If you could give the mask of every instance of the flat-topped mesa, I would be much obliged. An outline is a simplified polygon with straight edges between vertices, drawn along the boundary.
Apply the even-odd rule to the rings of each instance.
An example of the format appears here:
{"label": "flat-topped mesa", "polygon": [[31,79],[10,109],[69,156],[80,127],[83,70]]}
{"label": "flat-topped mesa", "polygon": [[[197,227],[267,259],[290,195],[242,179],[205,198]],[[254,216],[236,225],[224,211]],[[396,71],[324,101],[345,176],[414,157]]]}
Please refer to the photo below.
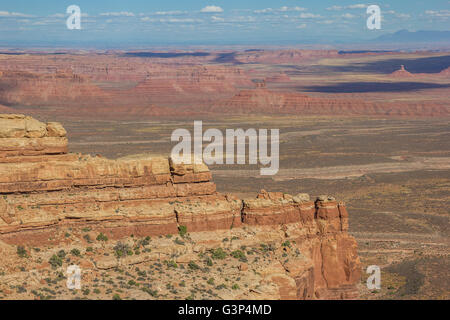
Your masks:
{"label": "flat-topped mesa", "polygon": [[[94,232],[102,232],[110,239],[119,239],[133,235],[139,237],[176,234],[183,225],[192,236],[199,232],[213,240],[205,242],[221,245],[214,233],[221,232],[248,234],[246,238],[255,245],[260,241],[280,244],[284,241],[291,241],[303,256],[299,264],[285,266],[285,275],[271,279],[280,287],[280,295],[284,298],[349,298],[357,296],[356,285],[359,280],[360,266],[355,239],[347,234],[348,216],[344,203],[338,203],[333,197],[321,196],[315,201],[311,201],[309,195],[303,193],[293,196],[281,193],[261,191],[257,198],[242,200],[232,195],[218,193],[207,166],[203,164],[176,164],[170,158],[138,155],[112,160],[101,157],[67,153],[66,131],[57,123],[45,124],[26,116],[16,115],[0,115],[0,225],[0,240],[14,245],[26,244],[39,246],[64,241],[64,229],[81,230],[87,227]],[[290,287],[286,287],[286,278]]]}

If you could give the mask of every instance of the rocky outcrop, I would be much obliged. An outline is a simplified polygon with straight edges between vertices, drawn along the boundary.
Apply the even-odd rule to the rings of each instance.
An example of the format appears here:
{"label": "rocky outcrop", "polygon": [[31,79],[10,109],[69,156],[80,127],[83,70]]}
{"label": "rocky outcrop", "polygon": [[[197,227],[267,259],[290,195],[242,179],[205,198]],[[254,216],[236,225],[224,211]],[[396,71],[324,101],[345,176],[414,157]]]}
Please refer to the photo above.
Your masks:
{"label": "rocky outcrop", "polygon": [[[11,114],[4,114],[0,116],[0,163],[13,162],[21,162],[22,158],[18,156],[38,156],[56,154],[63,154],[67,153],[67,141],[65,129],[58,123],[51,122],[47,124],[42,123],[32,118],[21,115]],[[43,158],[38,158],[41,162]]]}
{"label": "rocky outcrop", "polygon": [[416,76],[405,69],[404,65],[401,65],[400,69],[397,70],[392,73],[391,72],[391,77],[401,78],[408,77],[412,77]]}
{"label": "rocky outcrop", "polygon": [[211,180],[211,173],[205,165],[193,165],[177,164],[167,158],[138,155],[115,160],[67,153],[67,141],[65,129],[57,123],[44,123],[22,115],[0,115],[0,240],[10,244],[43,244],[60,241],[57,230],[88,228],[106,234],[109,238],[118,239],[132,235],[145,236],[176,234],[181,227],[186,228],[189,233],[209,235],[210,239],[204,243],[218,245],[214,232],[230,231],[247,234],[244,245],[263,243],[281,248],[298,251],[295,260],[275,260],[271,266],[261,271],[265,280],[278,287],[278,297],[284,299],[302,299],[353,298],[357,296],[356,286],[360,276],[360,263],[357,255],[355,239],[348,235],[348,214],[343,203],[337,202],[333,197],[322,196],[313,202],[307,194],[292,195],[262,191],[255,199],[239,199],[235,196],[216,192],[216,186]]}

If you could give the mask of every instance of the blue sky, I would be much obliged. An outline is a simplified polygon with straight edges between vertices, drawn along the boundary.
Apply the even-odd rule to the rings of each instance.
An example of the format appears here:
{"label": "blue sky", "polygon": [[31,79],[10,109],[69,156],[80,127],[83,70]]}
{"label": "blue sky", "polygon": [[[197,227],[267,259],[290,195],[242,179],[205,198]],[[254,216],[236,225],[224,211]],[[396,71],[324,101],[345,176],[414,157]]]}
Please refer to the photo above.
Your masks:
{"label": "blue sky", "polygon": [[[221,1],[181,0],[167,0],[163,1],[139,0],[116,1],[112,0],[73,0],[69,1],[53,0],[26,1],[22,0],[8,1],[0,0],[0,44],[23,44],[48,45],[66,43],[93,45],[121,45],[208,44],[254,44],[331,43],[336,41],[355,42],[374,38],[382,34],[397,31],[401,29],[416,30],[449,30],[450,8],[450,0],[421,1],[405,0],[365,2],[341,0],[318,0],[310,1],[288,0],[279,1],[267,0],[225,0]],[[381,6],[382,18],[382,30],[368,30],[366,26],[366,7],[372,3]],[[71,4],[79,5],[83,15],[81,21],[82,30],[67,30],[65,22],[67,18],[66,9]]]}

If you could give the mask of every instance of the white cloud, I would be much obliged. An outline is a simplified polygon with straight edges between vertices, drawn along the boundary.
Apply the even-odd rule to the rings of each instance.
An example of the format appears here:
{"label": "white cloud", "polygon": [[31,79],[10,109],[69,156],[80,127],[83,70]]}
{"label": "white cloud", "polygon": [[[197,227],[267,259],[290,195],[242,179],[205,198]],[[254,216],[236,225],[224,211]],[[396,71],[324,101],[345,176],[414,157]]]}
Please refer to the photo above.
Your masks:
{"label": "white cloud", "polygon": [[123,11],[121,12],[112,12],[100,13],[100,16],[112,16],[116,17],[120,16],[133,17],[135,16],[134,13],[130,12]]}
{"label": "white cloud", "polygon": [[349,9],[363,9],[368,7],[368,5],[364,4],[353,4],[355,5],[350,5],[346,7]]}
{"label": "white cloud", "polygon": [[31,15],[15,12],[1,11],[0,11],[0,17],[34,17]]}
{"label": "white cloud", "polygon": [[225,21],[225,19],[221,17],[213,16],[212,15],[211,20],[217,22],[221,22]]}
{"label": "white cloud", "polygon": [[302,24],[296,27],[298,29],[303,29],[307,27],[307,25],[306,24]]}
{"label": "white cloud", "polygon": [[352,4],[354,5],[342,6],[334,5],[330,7],[326,8],[326,10],[333,11],[339,11],[345,9],[364,9],[368,7],[368,5],[364,4]]}
{"label": "white cloud", "polygon": [[284,6],[279,9],[279,11],[285,12],[292,11],[305,11],[308,9],[301,7],[292,7],[292,8]]}
{"label": "white cloud", "polygon": [[172,18],[170,19],[160,19],[160,22],[178,23],[199,23],[204,21],[200,19],[184,18],[186,19]]}
{"label": "white cloud", "polygon": [[434,17],[450,17],[450,10],[426,10],[425,13],[427,15]]}
{"label": "white cloud", "polygon": [[321,24],[325,24],[330,25],[328,24],[333,24],[337,21],[331,20],[326,20],[322,21],[318,21],[317,23]]}
{"label": "white cloud", "polygon": [[154,13],[157,15],[180,15],[188,13],[185,11],[174,10],[176,11],[159,11]]}
{"label": "white cloud", "polygon": [[267,8],[265,9],[255,10],[254,13],[267,13],[272,12],[275,10],[271,8]]}
{"label": "white cloud", "polygon": [[308,9],[301,7],[298,6],[294,7],[290,7],[284,6],[282,7],[277,9],[269,8],[254,10],[254,13],[268,13],[285,12],[294,12],[305,11]]}
{"label": "white cloud", "polygon": [[321,18],[322,16],[318,14],[308,13],[301,13],[299,17],[302,18],[306,18],[304,19],[311,18]]}
{"label": "white cloud", "polygon": [[394,15],[399,18],[403,18],[406,19],[411,17],[411,15],[409,14],[402,13],[398,13]]}
{"label": "white cloud", "polygon": [[179,19],[181,18],[161,18],[159,19],[147,17],[142,17],[144,18],[139,19],[144,22],[151,22],[170,23],[200,23],[204,21],[200,19],[185,18]]}
{"label": "white cloud", "polygon": [[201,12],[204,13],[222,13],[224,10],[220,7],[218,6],[210,5],[201,9]]}
{"label": "white cloud", "polygon": [[60,13],[55,13],[57,14],[53,14],[48,17],[57,18],[63,18],[67,15]]}
{"label": "white cloud", "polygon": [[148,17],[144,17],[140,19],[141,21],[148,22],[155,22],[159,20],[157,19],[156,19]]}
{"label": "white cloud", "polygon": [[356,16],[350,13],[346,13],[341,15],[343,16],[341,17],[351,19],[356,17]]}
{"label": "white cloud", "polygon": [[345,7],[335,5],[327,8],[326,9],[326,10],[333,11],[338,11],[343,9]]}

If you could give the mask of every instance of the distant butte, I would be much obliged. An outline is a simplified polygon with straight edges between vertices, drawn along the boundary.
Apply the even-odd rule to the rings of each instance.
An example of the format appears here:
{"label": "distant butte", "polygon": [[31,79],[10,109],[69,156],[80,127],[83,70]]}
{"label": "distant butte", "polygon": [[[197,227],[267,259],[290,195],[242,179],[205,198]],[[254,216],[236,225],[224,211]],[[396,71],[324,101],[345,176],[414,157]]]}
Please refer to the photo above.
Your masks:
{"label": "distant butte", "polygon": [[415,75],[406,70],[404,65],[401,65],[399,70],[394,71],[396,72],[391,73],[391,76],[396,77],[415,77]]}

